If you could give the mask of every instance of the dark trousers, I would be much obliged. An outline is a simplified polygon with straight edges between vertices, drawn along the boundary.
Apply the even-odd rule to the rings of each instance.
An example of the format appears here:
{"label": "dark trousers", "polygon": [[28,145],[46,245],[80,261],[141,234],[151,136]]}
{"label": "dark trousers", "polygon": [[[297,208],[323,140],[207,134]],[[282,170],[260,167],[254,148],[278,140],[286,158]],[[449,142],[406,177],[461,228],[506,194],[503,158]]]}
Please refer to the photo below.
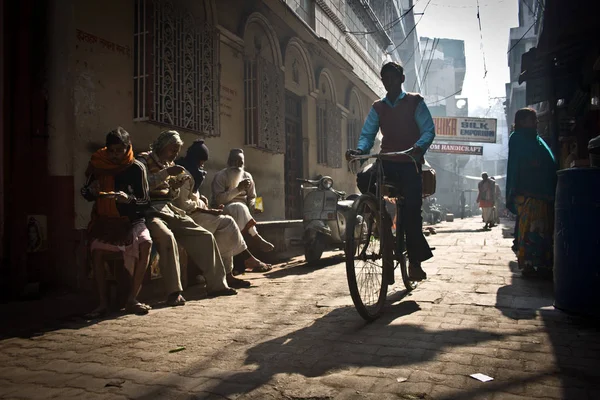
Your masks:
{"label": "dark trousers", "polygon": [[[387,161],[383,161],[384,174],[386,182],[394,184],[399,190],[399,195],[404,198],[404,205],[401,210],[400,220],[406,235],[406,245],[409,259],[411,263],[419,263],[434,257],[422,231],[422,218],[421,214],[422,200],[422,186],[421,167],[419,164],[418,171],[413,163],[400,163]],[[369,192],[375,194],[376,192],[375,188],[377,165],[374,166],[368,170],[357,175],[357,186],[362,193]]]}

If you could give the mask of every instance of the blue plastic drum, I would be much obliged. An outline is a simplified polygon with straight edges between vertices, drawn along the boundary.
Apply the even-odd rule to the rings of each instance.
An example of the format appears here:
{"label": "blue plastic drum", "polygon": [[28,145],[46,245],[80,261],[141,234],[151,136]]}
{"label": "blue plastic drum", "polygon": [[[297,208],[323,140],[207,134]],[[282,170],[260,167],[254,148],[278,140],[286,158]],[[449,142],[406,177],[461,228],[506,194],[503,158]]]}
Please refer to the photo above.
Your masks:
{"label": "blue plastic drum", "polygon": [[573,168],[559,171],[555,205],[554,268],[555,307],[565,311],[580,314],[600,316],[600,168]]}

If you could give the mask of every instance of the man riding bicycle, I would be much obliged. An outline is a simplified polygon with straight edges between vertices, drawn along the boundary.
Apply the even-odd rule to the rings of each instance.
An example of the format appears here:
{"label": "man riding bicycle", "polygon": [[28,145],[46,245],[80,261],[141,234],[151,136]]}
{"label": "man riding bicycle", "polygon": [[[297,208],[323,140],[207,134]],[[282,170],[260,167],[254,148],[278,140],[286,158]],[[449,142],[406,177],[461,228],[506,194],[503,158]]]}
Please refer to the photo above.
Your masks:
{"label": "man riding bicycle", "polygon": [[[434,256],[423,234],[421,213],[422,199],[422,170],[421,165],[424,161],[423,156],[431,144],[435,136],[435,128],[431,114],[420,94],[404,92],[402,88],[405,78],[403,67],[396,62],[388,62],[381,68],[381,80],[387,92],[386,97],[374,103],[363,127],[356,150],[348,150],[346,156],[349,161],[355,155],[368,154],[372,148],[377,134],[380,129],[382,134],[381,149],[382,153],[410,150],[409,154],[419,162],[417,168],[408,156],[396,156],[392,159],[383,161],[382,165],[387,181],[397,184],[400,194],[405,199],[401,217],[405,228],[407,250],[409,261],[409,278],[415,282],[428,278],[421,266],[422,262]],[[375,193],[375,167],[357,175],[357,186],[362,193],[370,192]]]}

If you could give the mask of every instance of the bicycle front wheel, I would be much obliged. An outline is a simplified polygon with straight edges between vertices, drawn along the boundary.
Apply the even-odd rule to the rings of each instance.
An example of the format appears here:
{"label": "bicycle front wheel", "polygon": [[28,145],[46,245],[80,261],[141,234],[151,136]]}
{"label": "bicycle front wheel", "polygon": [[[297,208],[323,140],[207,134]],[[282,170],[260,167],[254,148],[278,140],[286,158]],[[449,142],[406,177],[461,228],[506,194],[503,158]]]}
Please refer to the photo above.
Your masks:
{"label": "bicycle front wheel", "polygon": [[381,315],[386,300],[388,284],[384,276],[384,263],[383,259],[384,247],[381,232],[383,227],[377,200],[372,195],[366,194],[361,196],[355,202],[347,225],[345,253],[347,278],[350,292],[355,307],[360,315],[367,321],[373,321]]}

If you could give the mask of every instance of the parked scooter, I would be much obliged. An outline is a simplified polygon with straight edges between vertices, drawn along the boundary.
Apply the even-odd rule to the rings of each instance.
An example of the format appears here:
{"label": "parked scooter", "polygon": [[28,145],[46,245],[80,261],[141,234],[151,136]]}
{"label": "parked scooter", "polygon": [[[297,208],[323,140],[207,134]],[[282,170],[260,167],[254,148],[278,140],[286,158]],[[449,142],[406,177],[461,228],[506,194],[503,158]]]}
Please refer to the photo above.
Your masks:
{"label": "parked scooter", "polygon": [[347,222],[354,200],[359,195],[350,195],[346,200],[346,192],[338,191],[333,188],[333,179],[327,175],[317,180],[298,179],[301,183],[301,194],[303,198],[303,212],[304,232],[303,239],[306,262],[311,263],[319,260],[326,249],[343,248],[345,240]]}

